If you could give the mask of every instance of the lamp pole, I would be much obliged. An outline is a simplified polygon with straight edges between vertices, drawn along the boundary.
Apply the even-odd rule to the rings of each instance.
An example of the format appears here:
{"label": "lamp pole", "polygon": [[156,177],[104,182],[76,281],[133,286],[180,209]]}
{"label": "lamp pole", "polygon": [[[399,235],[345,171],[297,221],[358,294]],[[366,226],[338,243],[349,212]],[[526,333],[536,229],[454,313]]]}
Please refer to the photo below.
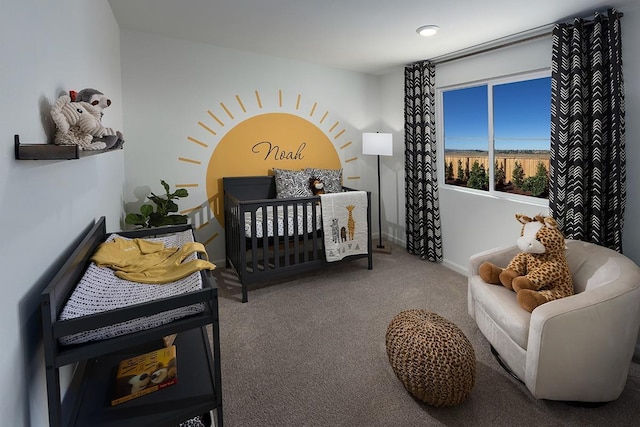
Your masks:
{"label": "lamp pole", "polygon": [[379,243],[377,246],[378,250],[379,249],[385,248],[384,247],[382,243],[382,231],[381,222],[382,218],[381,203],[381,185],[380,162],[380,155],[378,155],[377,158],[378,180],[378,204],[379,226]]}
{"label": "lamp pole", "polygon": [[362,144],[362,153],[368,155],[377,155],[377,169],[378,191],[378,224],[379,240],[378,244],[371,248],[373,251],[387,253],[391,253],[391,246],[384,246],[382,234],[382,210],[381,177],[381,164],[380,155],[393,156],[393,145],[392,134],[388,133],[363,133]]}

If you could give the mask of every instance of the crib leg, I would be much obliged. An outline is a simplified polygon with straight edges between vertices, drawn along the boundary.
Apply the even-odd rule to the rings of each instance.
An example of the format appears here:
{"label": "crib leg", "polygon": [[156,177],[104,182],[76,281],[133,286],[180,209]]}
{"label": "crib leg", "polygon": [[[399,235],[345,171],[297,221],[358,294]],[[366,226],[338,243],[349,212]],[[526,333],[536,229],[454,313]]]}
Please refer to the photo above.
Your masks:
{"label": "crib leg", "polygon": [[242,302],[244,303],[248,302],[248,292],[247,287],[246,285],[242,285]]}

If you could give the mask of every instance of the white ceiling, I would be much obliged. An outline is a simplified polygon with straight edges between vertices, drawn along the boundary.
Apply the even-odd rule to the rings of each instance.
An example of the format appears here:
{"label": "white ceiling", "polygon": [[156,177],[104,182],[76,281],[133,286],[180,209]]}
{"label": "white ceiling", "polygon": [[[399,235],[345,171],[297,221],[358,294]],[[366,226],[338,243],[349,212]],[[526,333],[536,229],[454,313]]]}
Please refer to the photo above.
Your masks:
{"label": "white ceiling", "polygon": [[[121,28],[147,32],[245,51],[315,63],[326,66],[372,74],[383,74],[390,69],[419,60],[429,59],[557,22],[567,21],[577,16],[590,16],[596,11],[603,11],[612,6],[624,13],[624,6],[639,0],[349,0],[109,0],[116,19]],[[424,38],[415,33],[417,27],[429,24],[440,25],[440,32],[432,38]]]}

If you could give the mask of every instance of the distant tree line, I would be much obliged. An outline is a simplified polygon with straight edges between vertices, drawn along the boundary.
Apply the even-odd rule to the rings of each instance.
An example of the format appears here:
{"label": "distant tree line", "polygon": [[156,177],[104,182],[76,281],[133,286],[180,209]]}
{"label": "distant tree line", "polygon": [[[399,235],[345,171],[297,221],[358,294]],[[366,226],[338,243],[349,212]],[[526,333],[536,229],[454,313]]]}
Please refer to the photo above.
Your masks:
{"label": "distant tree line", "polygon": [[[516,160],[515,165],[508,181],[505,169],[505,165],[496,160],[494,170],[495,186],[495,190],[505,192],[528,195],[535,197],[545,198],[548,197],[549,182],[549,175],[545,165],[542,161],[538,161],[535,175],[526,177],[521,163]],[[483,190],[489,190],[489,174],[484,165],[476,159],[470,167],[468,161],[463,165],[462,159],[458,159],[455,172],[452,160],[447,164],[445,172],[446,183],[454,185]],[[519,150],[511,150],[516,152]]]}

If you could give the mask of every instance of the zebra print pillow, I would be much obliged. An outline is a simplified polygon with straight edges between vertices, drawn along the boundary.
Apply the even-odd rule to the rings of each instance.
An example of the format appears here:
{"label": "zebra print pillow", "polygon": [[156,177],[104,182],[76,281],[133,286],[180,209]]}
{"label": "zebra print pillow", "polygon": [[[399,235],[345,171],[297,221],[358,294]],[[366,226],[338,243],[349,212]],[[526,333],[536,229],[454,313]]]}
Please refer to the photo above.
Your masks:
{"label": "zebra print pillow", "polygon": [[313,196],[309,184],[309,173],[305,170],[274,169],[276,192],[277,198],[305,197],[309,197]]}

